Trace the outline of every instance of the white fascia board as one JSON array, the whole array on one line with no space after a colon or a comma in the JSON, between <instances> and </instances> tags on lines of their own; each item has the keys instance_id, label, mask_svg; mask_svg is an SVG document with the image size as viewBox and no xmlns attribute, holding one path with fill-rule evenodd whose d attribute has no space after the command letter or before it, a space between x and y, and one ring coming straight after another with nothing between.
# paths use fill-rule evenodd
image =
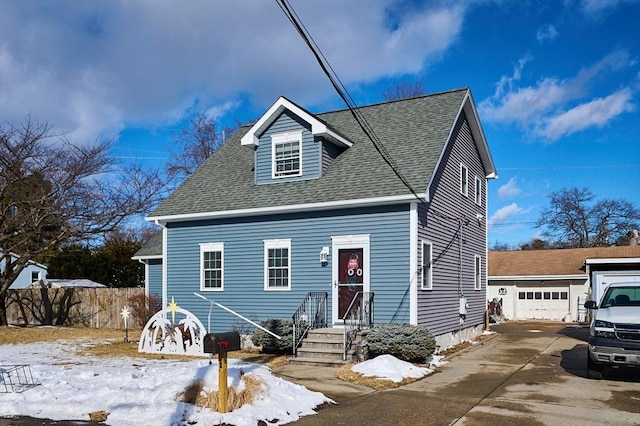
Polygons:
<instances>
[{"instance_id":1,"label":"white fascia board","mask_svg":"<svg viewBox=\"0 0 640 426\"><path fill-rule=\"evenodd\" d=\"M144 256L135 256L131 257L132 260L136 260L140 261L158 259L162 259L162 255L146 255Z\"/></svg>"},{"instance_id":2,"label":"white fascia board","mask_svg":"<svg viewBox=\"0 0 640 426\"><path fill-rule=\"evenodd\" d=\"M354 144L353 143L337 133L329 129L328 129L325 124L326 131L322 133L320 133L320 135L325 137L332 142L337 145L345 147L350 147Z\"/></svg>"},{"instance_id":3,"label":"white fascia board","mask_svg":"<svg viewBox=\"0 0 640 426\"><path fill-rule=\"evenodd\" d=\"M549 281L570 280L587 279L589 275L585 274L577 274L573 275L527 275L519 276L515 275L509 276L488 276L488 281Z\"/></svg>"},{"instance_id":4,"label":"white fascia board","mask_svg":"<svg viewBox=\"0 0 640 426\"><path fill-rule=\"evenodd\" d=\"M640 258L636 257L637 258L598 258L586 259L585 262L587 264L612 264L635 263L640 263Z\"/></svg>"},{"instance_id":5,"label":"white fascia board","mask_svg":"<svg viewBox=\"0 0 640 426\"><path fill-rule=\"evenodd\" d=\"M483 131L473 101L470 91L468 89L467 92L449 132L446 145L451 142L456 123L463 111L465 112L472 135L484 166L487 172L485 179L497 179L498 175ZM443 149L439 156L435 166L434 171L425 190L425 201L429 202L430 192L431 185L437 173L436 172L440 166L446 149Z\"/></svg>"},{"instance_id":6,"label":"white fascia board","mask_svg":"<svg viewBox=\"0 0 640 426\"><path fill-rule=\"evenodd\" d=\"M311 125L311 130L313 135L325 136L334 143L347 147L351 147L352 143L334 131L328 128L325 123L320 121L303 109L293 103L284 97L280 97L241 139L241 145L255 147L259 146L259 135L285 110L289 110L303 120Z\"/></svg>"},{"instance_id":7,"label":"white fascia board","mask_svg":"<svg viewBox=\"0 0 640 426\"><path fill-rule=\"evenodd\" d=\"M488 144L475 107L472 96L470 91L468 90L462 105L462 107L468 119L469 126L475 141L483 164L487 171L486 178L489 179L497 179L498 177L496 168L488 147ZM459 111L458 118L460 113Z\"/></svg>"},{"instance_id":8,"label":"white fascia board","mask_svg":"<svg viewBox=\"0 0 640 426\"><path fill-rule=\"evenodd\" d=\"M145 220L160 223L213 219L236 217L258 216L283 213L293 213L329 210L339 208L369 207L395 204L405 202L415 201L416 197L412 194L386 197L349 200L344 200L332 202L317 203L279 206L262 208L231 210L227 211L207 212L188 214L146 217ZM418 194L419 197L424 197L424 194Z\"/></svg>"}]
</instances>

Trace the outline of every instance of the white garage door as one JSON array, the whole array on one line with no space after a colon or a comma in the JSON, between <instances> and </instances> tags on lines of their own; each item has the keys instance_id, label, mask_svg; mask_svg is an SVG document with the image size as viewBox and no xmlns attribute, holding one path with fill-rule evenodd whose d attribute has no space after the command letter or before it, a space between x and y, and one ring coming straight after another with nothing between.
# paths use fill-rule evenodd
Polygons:
<instances>
[{"instance_id":1,"label":"white garage door","mask_svg":"<svg viewBox=\"0 0 640 426\"><path fill-rule=\"evenodd\" d=\"M539 319L562 320L570 309L569 292L569 285L556 285L554 286L536 286L526 287L518 286L517 293L517 304L516 315L518 319Z\"/></svg>"}]
</instances>

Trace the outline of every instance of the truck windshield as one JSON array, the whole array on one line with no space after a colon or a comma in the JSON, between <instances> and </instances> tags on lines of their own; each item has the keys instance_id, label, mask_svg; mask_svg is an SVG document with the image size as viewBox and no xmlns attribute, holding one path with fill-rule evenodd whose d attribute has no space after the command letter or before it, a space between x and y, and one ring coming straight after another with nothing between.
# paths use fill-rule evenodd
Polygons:
<instances>
[{"instance_id":1,"label":"truck windshield","mask_svg":"<svg viewBox=\"0 0 640 426\"><path fill-rule=\"evenodd\" d=\"M637 286L633 287L609 287L602 300L601 308L607 308L613 306L635 306L640 307L640 287Z\"/></svg>"}]
</instances>

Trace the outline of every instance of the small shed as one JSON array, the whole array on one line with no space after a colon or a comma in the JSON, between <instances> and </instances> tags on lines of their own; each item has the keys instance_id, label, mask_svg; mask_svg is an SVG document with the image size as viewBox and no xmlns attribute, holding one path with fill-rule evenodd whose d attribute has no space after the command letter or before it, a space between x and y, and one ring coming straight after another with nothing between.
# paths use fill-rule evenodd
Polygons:
<instances>
[{"instance_id":1,"label":"small shed","mask_svg":"<svg viewBox=\"0 0 640 426\"><path fill-rule=\"evenodd\" d=\"M31 288L107 288L107 286L103 284L87 279L42 279L35 281L28 287Z\"/></svg>"}]
</instances>

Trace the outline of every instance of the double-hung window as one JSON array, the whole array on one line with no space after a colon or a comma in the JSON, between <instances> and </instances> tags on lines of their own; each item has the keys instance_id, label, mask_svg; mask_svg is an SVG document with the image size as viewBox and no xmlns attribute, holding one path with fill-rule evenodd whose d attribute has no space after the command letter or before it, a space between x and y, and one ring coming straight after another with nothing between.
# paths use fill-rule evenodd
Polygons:
<instances>
[{"instance_id":1,"label":"double-hung window","mask_svg":"<svg viewBox=\"0 0 640 426\"><path fill-rule=\"evenodd\" d=\"M429 290L433 289L433 284L432 280L433 274L433 258L432 243L423 240L422 245L422 275L421 288L424 290Z\"/></svg>"},{"instance_id":2,"label":"double-hung window","mask_svg":"<svg viewBox=\"0 0 640 426\"><path fill-rule=\"evenodd\" d=\"M464 164L460 164L460 191L464 196L468 196L468 185L469 187L468 178L468 169Z\"/></svg>"},{"instance_id":3,"label":"double-hung window","mask_svg":"<svg viewBox=\"0 0 640 426\"><path fill-rule=\"evenodd\" d=\"M201 291L223 291L224 287L224 243L204 243L200 245L200 260L201 264L200 287Z\"/></svg>"},{"instance_id":4,"label":"double-hung window","mask_svg":"<svg viewBox=\"0 0 640 426\"><path fill-rule=\"evenodd\" d=\"M478 205L482 205L482 180L477 176L475 176L475 203Z\"/></svg>"},{"instance_id":5,"label":"double-hung window","mask_svg":"<svg viewBox=\"0 0 640 426\"><path fill-rule=\"evenodd\" d=\"M480 290L482 289L481 270L481 258L479 255L475 255L474 259L475 269L475 278L474 289L476 290Z\"/></svg>"},{"instance_id":6,"label":"double-hung window","mask_svg":"<svg viewBox=\"0 0 640 426\"><path fill-rule=\"evenodd\" d=\"M302 173L302 134L301 130L296 132L291 132L275 134L271 136L272 140L272 178L295 176L300 176Z\"/></svg>"},{"instance_id":7,"label":"double-hung window","mask_svg":"<svg viewBox=\"0 0 640 426\"><path fill-rule=\"evenodd\" d=\"M291 239L279 239L277 240L264 240L265 281L264 286L265 290L273 290L277 291L290 290L291 286Z\"/></svg>"}]
</instances>

